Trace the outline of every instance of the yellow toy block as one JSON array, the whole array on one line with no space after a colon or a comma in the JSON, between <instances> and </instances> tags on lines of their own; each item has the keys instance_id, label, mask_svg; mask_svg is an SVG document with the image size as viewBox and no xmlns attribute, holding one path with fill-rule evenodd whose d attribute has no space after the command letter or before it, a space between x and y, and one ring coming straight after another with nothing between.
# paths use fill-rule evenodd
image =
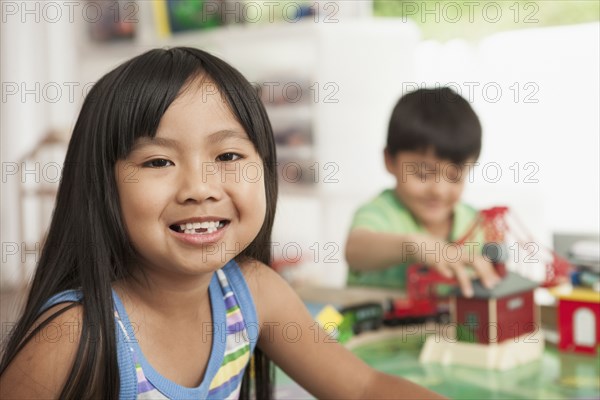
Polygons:
<instances>
[{"instance_id":1,"label":"yellow toy block","mask_svg":"<svg viewBox=\"0 0 600 400\"><path fill-rule=\"evenodd\" d=\"M333 333L341 323L344 319L343 315L336 310L333 306L327 305L317 314L315 319L324 330L328 333Z\"/></svg>"}]
</instances>

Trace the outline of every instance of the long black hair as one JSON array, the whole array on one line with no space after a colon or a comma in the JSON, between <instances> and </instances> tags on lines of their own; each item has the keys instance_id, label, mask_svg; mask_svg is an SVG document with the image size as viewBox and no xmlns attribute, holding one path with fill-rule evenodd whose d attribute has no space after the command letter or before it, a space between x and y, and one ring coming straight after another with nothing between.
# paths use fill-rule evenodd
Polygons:
<instances>
[{"instance_id":1,"label":"long black hair","mask_svg":"<svg viewBox=\"0 0 600 400\"><path fill-rule=\"evenodd\" d=\"M50 228L34 276L24 311L6 345L0 368L0 375L15 356L35 334L69 306L48 317L38 328L28 334L45 302L54 294L71 289L80 289L82 294L83 319L80 342L75 361L60 397L69 398L100 397L106 399L117 399L119 394L119 377L111 285L114 281L128 276L127 263L136 256L126 234L119 204L114 167L117 160L126 158L137 138L144 136L154 137L161 119L169 106L189 83L198 77L213 82L254 145L264 165L267 210L264 222L257 236L238 257L251 258L270 265L270 242L277 198L276 152L270 122L256 90L238 71L218 58L195 48L153 49L124 63L100 79L92 88L84 101L69 144ZM267 357L257 347L252 360L252 368L246 368L240 398L249 398L252 386L257 399L272 398L273 369Z\"/></svg>"}]
</instances>

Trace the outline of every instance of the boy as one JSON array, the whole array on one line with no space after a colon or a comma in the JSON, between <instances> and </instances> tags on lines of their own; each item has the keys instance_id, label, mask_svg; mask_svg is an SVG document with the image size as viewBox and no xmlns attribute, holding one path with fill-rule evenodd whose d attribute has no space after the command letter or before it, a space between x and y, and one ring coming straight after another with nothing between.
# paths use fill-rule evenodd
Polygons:
<instances>
[{"instance_id":1,"label":"boy","mask_svg":"<svg viewBox=\"0 0 600 400\"><path fill-rule=\"evenodd\" d=\"M460 201L469 166L478 159L481 147L481 126L476 115L466 100L448 88L419 89L402 97L394 108L389 125L387 143L384 154L386 168L396 179L396 188L385 190L373 200L359 208L354 216L346 246L346 258L350 267L348 285L369 285L404 288L406 284L406 267L414 263L422 263L448 277L456 276L464 296L472 297L472 287L467 267L472 267L487 288L492 288L499 280L491 263L483 258L479 249L472 246L448 245L465 234L476 216L476 211Z\"/></svg>"}]
</instances>

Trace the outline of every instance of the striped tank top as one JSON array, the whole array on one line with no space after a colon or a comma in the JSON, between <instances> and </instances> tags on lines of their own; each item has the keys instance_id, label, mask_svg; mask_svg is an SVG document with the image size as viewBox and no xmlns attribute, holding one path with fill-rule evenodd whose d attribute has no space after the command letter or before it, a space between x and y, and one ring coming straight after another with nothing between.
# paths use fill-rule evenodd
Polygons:
<instances>
[{"instance_id":1,"label":"striped tank top","mask_svg":"<svg viewBox=\"0 0 600 400\"><path fill-rule=\"evenodd\" d=\"M164 377L151 366L144 356L135 337L135 328L130 322L124 307L117 294L113 290L114 309L120 378L120 399L238 399L242 378L256 344L258 333L258 325L255 308L248 288L237 263L232 260L214 274L209 287L213 320L212 327L197 334L206 335L213 333L211 353L203 380L199 386L192 388L184 387L173 382ZM58 303L68 301L81 301L81 292L71 290L54 296L44 306L44 310Z\"/></svg>"}]
</instances>

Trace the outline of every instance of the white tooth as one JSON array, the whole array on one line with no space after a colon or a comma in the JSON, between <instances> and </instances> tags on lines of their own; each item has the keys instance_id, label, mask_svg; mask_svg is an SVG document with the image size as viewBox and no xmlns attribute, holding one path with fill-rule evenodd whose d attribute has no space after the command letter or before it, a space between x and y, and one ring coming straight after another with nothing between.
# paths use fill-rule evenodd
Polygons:
<instances>
[{"instance_id":1,"label":"white tooth","mask_svg":"<svg viewBox=\"0 0 600 400\"><path fill-rule=\"evenodd\" d=\"M200 222L196 222L194 223L193 224L193 229L197 229L201 228L201 224Z\"/></svg>"},{"instance_id":2,"label":"white tooth","mask_svg":"<svg viewBox=\"0 0 600 400\"><path fill-rule=\"evenodd\" d=\"M215 227L215 221L210 221L210 227L213 228Z\"/></svg>"},{"instance_id":3,"label":"white tooth","mask_svg":"<svg viewBox=\"0 0 600 400\"><path fill-rule=\"evenodd\" d=\"M201 224L200 222L200 227L204 229L207 229L209 227L208 222L202 222Z\"/></svg>"},{"instance_id":4,"label":"white tooth","mask_svg":"<svg viewBox=\"0 0 600 400\"><path fill-rule=\"evenodd\" d=\"M191 229L193 228L193 224L191 223L186 223L186 227L187 229Z\"/></svg>"},{"instance_id":5,"label":"white tooth","mask_svg":"<svg viewBox=\"0 0 600 400\"><path fill-rule=\"evenodd\" d=\"M216 231L216 229L212 227L208 229L208 233L212 233Z\"/></svg>"},{"instance_id":6,"label":"white tooth","mask_svg":"<svg viewBox=\"0 0 600 400\"><path fill-rule=\"evenodd\" d=\"M179 226L181 230L181 231L185 231L186 227L186 225L184 224L183 224L179 225Z\"/></svg>"},{"instance_id":7,"label":"white tooth","mask_svg":"<svg viewBox=\"0 0 600 400\"><path fill-rule=\"evenodd\" d=\"M187 229L183 232L186 234L190 234L191 232L191 230Z\"/></svg>"}]
</instances>

